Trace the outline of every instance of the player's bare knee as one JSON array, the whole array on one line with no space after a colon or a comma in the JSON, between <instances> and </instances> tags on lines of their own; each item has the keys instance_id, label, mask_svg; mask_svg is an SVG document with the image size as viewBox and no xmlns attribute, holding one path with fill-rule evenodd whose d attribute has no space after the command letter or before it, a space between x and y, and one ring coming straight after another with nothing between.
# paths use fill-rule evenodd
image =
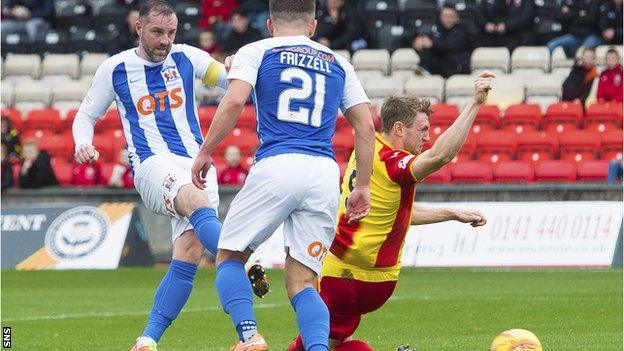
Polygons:
<instances>
[{"instance_id":1,"label":"player's bare knee","mask_svg":"<svg viewBox=\"0 0 624 351\"><path fill-rule=\"evenodd\" d=\"M186 184L180 188L174 200L174 205L177 212L181 215L186 217L193 211L198 208L203 207L212 207L211 203L204 192L196 187L192 184Z\"/></svg>"},{"instance_id":2,"label":"player's bare knee","mask_svg":"<svg viewBox=\"0 0 624 351\"><path fill-rule=\"evenodd\" d=\"M288 254L285 264L285 281L287 292L289 299L308 287L317 288L317 275L313 270L294 259Z\"/></svg>"},{"instance_id":3,"label":"player's bare knee","mask_svg":"<svg viewBox=\"0 0 624 351\"><path fill-rule=\"evenodd\" d=\"M248 249L242 252L240 251L235 251L224 249L218 249L217 254L215 260L215 265L218 266L223 262L229 260L237 260L243 263L247 262L252 251Z\"/></svg>"},{"instance_id":4,"label":"player's bare knee","mask_svg":"<svg viewBox=\"0 0 624 351\"><path fill-rule=\"evenodd\" d=\"M200 241L197 238L192 230L189 230L176 239L173 246L173 258L176 259L195 264L198 264L204 251L204 248Z\"/></svg>"}]
</instances>

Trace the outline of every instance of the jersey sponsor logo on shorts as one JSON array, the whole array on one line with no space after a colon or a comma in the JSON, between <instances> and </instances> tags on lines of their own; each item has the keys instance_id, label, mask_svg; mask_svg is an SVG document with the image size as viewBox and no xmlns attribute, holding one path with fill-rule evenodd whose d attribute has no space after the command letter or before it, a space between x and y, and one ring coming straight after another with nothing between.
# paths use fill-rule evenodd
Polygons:
<instances>
[{"instance_id":1,"label":"jersey sponsor logo on shorts","mask_svg":"<svg viewBox=\"0 0 624 351\"><path fill-rule=\"evenodd\" d=\"M320 241L315 241L310 244L309 245L307 250L309 255L314 258L319 259L317 260L322 261L326 255L328 250L327 249Z\"/></svg>"},{"instance_id":2,"label":"jersey sponsor logo on shorts","mask_svg":"<svg viewBox=\"0 0 624 351\"><path fill-rule=\"evenodd\" d=\"M144 117L153 113L157 110L163 113L166 109L166 98L168 98L170 108L174 109L182 107L184 104L184 100L182 94L182 90L179 86L169 91L163 91L157 92L152 95L146 95L142 96L138 99L136 107L138 112Z\"/></svg>"},{"instance_id":3,"label":"jersey sponsor logo on shorts","mask_svg":"<svg viewBox=\"0 0 624 351\"><path fill-rule=\"evenodd\" d=\"M65 211L52 222L45 235L45 245L49 252L57 259L75 259L83 257L93 252L100 247L108 232L109 222L105 214L95 207L89 206L81 206Z\"/></svg>"}]
</instances>

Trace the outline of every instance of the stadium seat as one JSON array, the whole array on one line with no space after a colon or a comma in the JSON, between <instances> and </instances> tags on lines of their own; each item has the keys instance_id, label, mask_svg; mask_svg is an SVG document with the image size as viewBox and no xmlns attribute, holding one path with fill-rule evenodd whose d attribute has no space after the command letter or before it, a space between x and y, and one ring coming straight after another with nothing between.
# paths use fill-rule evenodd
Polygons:
<instances>
[{"instance_id":1,"label":"stadium seat","mask_svg":"<svg viewBox=\"0 0 624 351\"><path fill-rule=\"evenodd\" d=\"M110 42L107 33L99 33L95 30L90 28L80 28L70 32L69 41L66 43L67 53L74 53L83 56L90 52L96 52L94 53L105 51L105 42Z\"/></svg>"},{"instance_id":2,"label":"stadium seat","mask_svg":"<svg viewBox=\"0 0 624 351\"><path fill-rule=\"evenodd\" d=\"M494 104L499 106L499 108L504 109L511 105L522 103L525 99L525 87L524 78L521 76L498 74L492 84L493 88L488 95L487 103Z\"/></svg>"},{"instance_id":3,"label":"stadium seat","mask_svg":"<svg viewBox=\"0 0 624 351\"><path fill-rule=\"evenodd\" d=\"M622 155L623 139L623 134L622 129L617 129L615 130L611 130L601 133L601 158L604 160L610 160L617 157Z\"/></svg>"},{"instance_id":4,"label":"stadium seat","mask_svg":"<svg viewBox=\"0 0 624 351\"><path fill-rule=\"evenodd\" d=\"M363 85L366 92L369 98L384 98L392 94L399 94L403 92L403 85L401 81L392 77L382 77L377 79L373 80L366 81Z\"/></svg>"},{"instance_id":5,"label":"stadium seat","mask_svg":"<svg viewBox=\"0 0 624 351\"><path fill-rule=\"evenodd\" d=\"M482 161L488 161L492 163L495 163L502 160L509 160L513 159L517 145L517 134L513 132L499 131L483 131L477 135L477 142L475 154L475 159Z\"/></svg>"},{"instance_id":6,"label":"stadium seat","mask_svg":"<svg viewBox=\"0 0 624 351\"><path fill-rule=\"evenodd\" d=\"M86 1L90 4L94 16L98 16L102 7L115 3L115 0L88 0Z\"/></svg>"},{"instance_id":7,"label":"stadium seat","mask_svg":"<svg viewBox=\"0 0 624 351\"><path fill-rule=\"evenodd\" d=\"M376 48L392 51L399 49L402 45L404 40L404 36L406 31L404 26L390 23L385 23L380 26L375 25L374 29L370 28L368 32L372 32L372 39L374 44Z\"/></svg>"},{"instance_id":8,"label":"stadium seat","mask_svg":"<svg viewBox=\"0 0 624 351\"><path fill-rule=\"evenodd\" d=\"M341 185L344 178L345 173L348 166L348 162L340 161L337 162L337 163L339 167L339 178Z\"/></svg>"},{"instance_id":9,"label":"stadium seat","mask_svg":"<svg viewBox=\"0 0 624 351\"><path fill-rule=\"evenodd\" d=\"M2 80L0 84L2 88L1 91L1 100L3 107L9 107L13 105L14 93L14 87L11 81Z\"/></svg>"},{"instance_id":10,"label":"stadium seat","mask_svg":"<svg viewBox=\"0 0 624 351\"><path fill-rule=\"evenodd\" d=\"M447 79L445 83L446 103L455 104L461 107L460 108L467 104L472 98L474 94L474 78L469 75L453 75Z\"/></svg>"},{"instance_id":11,"label":"stadium seat","mask_svg":"<svg viewBox=\"0 0 624 351\"><path fill-rule=\"evenodd\" d=\"M82 58L80 65L80 75L83 76L90 75L94 75L98 67L108 58L108 54L102 53L86 53Z\"/></svg>"},{"instance_id":12,"label":"stadium seat","mask_svg":"<svg viewBox=\"0 0 624 351\"><path fill-rule=\"evenodd\" d=\"M370 81L374 81L383 77L384 77L383 72L379 71L380 70L374 71L369 71L363 70L365 71L359 70L361 71L356 71L356 75L361 83L363 85Z\"/></svg>"},{"instance_id":13,"label":"stadium seat","mask_svg":"<svg viewBox=\"0 0 624 351\"><path fill-rule=\"evenodd\" d=\"M551 59L551 70L553 75L557 75L559 76L566 77L569 73L574 63L574 59L567 57L563 48L564 47L558 47L552 52Z\"/></svg>"},{"instance_id":14,"label":"stadium seat","mask_svg":"<svg viewBox=\"0 0 624 351\"><path fill-rule=\"evenodd\" d=\"M420 58L414 49L410 48L400 48L393 52L390 59L391 63L391 71L402 70L408 70L413 71L417 69L420 62Z\"/></svg>"},{"instance_id":15,"label":"stadium seat","mask_svg":"<svg viewBox=\"0 0 624 351\"><path fill-rule=\"evenodd\" d=\"M434 172L427 176L423 181L425 183L450 183L451 181L451 166L446 165Z\"/></svg>"},{"instance_id":16,"label":"stadium seat","mask_svg":"<svg viewBox=\"0 0 624 351\"><path fill-rule=\"evenodd\" d=\"M52 87L52 99L54 103L63 102L73 102L74 104L79 106L85 96L89 86L85 81L79 80L72 80L61 83L63 84L54 84Z\"/></svg>"},{"instance_id":17,"label":"stadium seat","mask_svg":"<svg viewBox=\"0 0 624 351\"><path fill-rule=\"evenodd\" d=\"M475 161L464 161L452 164L451 165L451 174L453 182L489 183L493 180L492 170L489 162Z\"/></svg>"},{"instance_id":18,"label":"stadium seat","mask_svg":"<svg viewBox=\"0 0 624 351\"><path fill-rule=\"evenodd\" d=\"M13 108L3 108L1 112L2 117L8 117L11 121L12 122L14 127L19 131L21 131L23 122L22 118L22 114L20 110Z\"/></svg>"},{"instance_id":19,"label":"stadium seat","mask_svg":"<svg viewBox=\"0 0 624 351\"><path fill-rule=\"evenodd\" d=\"M505 111L502 121L502 127L504 130L513 131L519 134L529 130L538 130L541 124L541 115L540 106L536 104L527 104L523 103L509 106Z\"/></svg>"},{"instance_id":20,"label":"stadium seat","mask_svg":"<svg viewBox=\"0 0 624 351\"><path fill-rule=\"evenodd\" d=\"M119 141L117 141L109 135L95 134L93 138L93 145L100 154L101 162L112 162L117 160L117 155L115 151L119 148Z\"/></svg>"},{"instance_id":21,"label":"stadium seat","mask_svg":"<svg viewBox=\"0 0 624 351\"><path fill-rule=\"evenodd\" d=\"M543 113L544 113L549 105L559 102L561 97L562 85L564 77L554 74L541 74L539 75L533 76L527 81L526 88L526 103L539 104Z\"/></svg>"},{"instance_id":22,"label":"stadium seat","mask_svg":"<svg viewBox=\"0 0 624 351\"><path fill-rule=\"evenodd\" d=\"M416 77L417 77L415 71L409 70L394 70L396 71L392 71L390 77L392 77L395 81L400 82L403 86L410 79Z\"/></svg>"},{"instance_id":23,"label":"stadium seat","mask_svg":"<svg viewBox=\"0 0 624 351\"><path fill-rule=\"evenodd\" d=\"M455 120L459 115L459 110L456 105L440 103L431 105L433 113L430 118L430 133L433 135L438 135L445 131Z\"/></svg>"},{"instance_id":24,"label":"stadium seat","mask_svg":"<svg viewBox=\"0 0 624 351\"><path fill-rule=\"evenodd\" d=\"M540 163L536 164L535 177L537 181L575 181L577 174L576 163L571 161L563 160L547 160Z\"/></svg>"},{"instance_id":25,"label":"stadium seat","mask_svg":"<svg viewBox=\"0 0 624 351\"><path fill-rule=\"evenodd\" d=\"M2 48L1 53L2 57L8 56L8 53L13 54L28 54L30 42L28 36L24 33L6 33L3 31L1 38L1 46Z\"/></svg>"},{"instance_id":26,"label":"stadium seat","mask_svg":"<svg viewBox=\"0 0 624 351\"><path fill-rule=\"evenodd\" d=\"M469 134L464 144L457 154L455 161L468 161L473 160L476 152L477 146L477 135L473 133L469 133Z\"/></svg>"},{"instance_id":27,"label":"stadium seat","mask_svg":"<svg viewBox=\"0 0 624 351\"><path fill-rule=\"evenodd\" d=\"M369 23L376 20L393 20L396 22L397 13L399 9L399 3L395 0L365 0L363 10L366 21Z\"/></svg>"},{"instance_id":28,"label":"stadium seat","mask_svg":"<svg viewBox=\"0 0 624 351\"><path fill-rule=\"evenodd\" d=\"M216 153L220 153L224 152L228 145L235 145L239 147L243 155L251 155L255 154L255 151L259 144L258 139L255 132L252 132L245 129L236 128L228 135L227 135L215 150Z\"/></svg>"},{"instance_id":29,"label":"stadium seat","mask_svg":"<svg viewBox=\"0 0 624 351\"><path fill-rule=\"evenodd\" d=\"M548 48L545 46L520 46L514 50L511 56L511 65L513 74L521 75L527 77L533 77L548 72L550 67L550 54Z\"/></svg>"},{"instance_id":30,"label":"stadium seat","mask_svg":"<svg viewBox=\"0 0 624 351\"><path fill-rule=\"evenodd\" d=\"M405 84L405 93L407 94L430 99L432 103L439 103L443 101L444 95L444 79L440 76L435 75L433 76L419 76L408 79Z\"/></svg>"},{"instance_id":31,"label":"stadium seat","mask_svg":"<svg viewBox=\"0 0 624 351\"><path fill-rule=\"evenodd\" d=\"M199 106L198 109L200 125L203 131L204 127L207 130L211 123L213 119L216 112L217 106Z\"/></svg>"},{"instance_id":32,"label":"stadium seat","mask_svg":"<svg viewBox=\"0 0 624 351\"><path fill-rule=\"evenodd\" d=\"M43 81L21 81L15 85L14 107L19 109L26 113L33 109L44 108L48 106L50 101L51 93L49 84Z\"/></svg>"},{"instance_id":33,"label":"stadium seat","mask_svg":"<svg viewBox=\"0 0 624 351\"><path fill-rule=\"evenodd\" d=\"M609 130L617 129L622 127L622 103L598 103L589 106L586 111L583 121L584 129L602 132Z\"/></svg>"},{"instance_id":34,"label":"stadium seat","mask_svg":"<svg viewBox=\"0 0 624 351\"><path fill-rule=\"evenodd\" d=\"M237 127L241 128L245 128L251 131L256 132L256 113L254 105L246 105L237 122Z\"/></svg>"},{"instance_id":35,"label":"stadium seat","mask_svg":"<svg viewBox=\"0 0 624 351\"><path fill-rule=\"evenodd\" d=\"M517 143L516 156L518 160L537 162L557 158L559 154L559 135L556 133L552 133L541 131L525 131L518 135Z\"/></svg>"},{"instance_id":36,"label":"stadium seat","mask_svg":"<svg viewBox=\"0 0 624 351\"><path fill-rule=\"evenodd\" d=\"M498 129L500 125L500 108L496 105L487 104L480 107L472 127L472 133L479 133L482 131L487 130Z\"/></svg>"},{"instance_id":37,"label":"stadium seat","mask_svg":"<svg viewBox=\"0 0 624 351\"><path fill-rule=\"evenodd\" d=\"M47 151L52 158L57 157L62 158L68 161L72 161L74 152L74 145L72 136L69 132L68 134L58 135L54 135L47 137L38 139L38 145L39 149Z\"/></svg>"},{"instance_id":38,"label":"stadium seat","mask_svg":"<svg viewBox=\"0 0 624 351\"><path fill-rule=\"evenodd\" d=\"M101 163L101 174L104 179L108 182L110 179L112 175L113 170L116 164L116 162L103 162L105 163Z\"/></svg>"},{"instance_id":39,"label":"stadium seat","mask_svg":"<svg viewBox=\"0 0 624 351\"><path fill-rule=\"evenodd\" d=\"M55 175L61 186L71 185L71 183L73 172L73 164L69 162L65 159L61 157L56 157L51 160L51 164Z\"/></svg>"},{"instance_id":40,"label":"stadium seat","mask_svg":"<svg viewBox=\"0 0 624 351\"><path fill-rule=\"evenodd\" d=\"M32 110L28 113L24 122L25 127L29 129L36 129L47 130L51 131L55 133L61 131L62 125L60 114L58 110L51 108L46 109L40 109Z\"/></svg>"},{"instance_id":41,"label":"stadium seat","mask_svg":"<svg viewBox=\"0 0 624 351\"><path fill-rule=\"evenodd\" d=\"M68 39L67 33L65 31L54 29L49 29L46 31L40 31L37 35L34 42L29 46L29 53L41 55L45 56L49 54L61 54L66 53L66 49L65 44L67 43Z\"/></svg>"},{"instance_id":42,"label":"stadium seat","mask_svg":"<svg viewBox=\"0 0 624 351\"><path fill-rule=\"evenodd\" d=\"M349 62L351 62L351 55L349 51L347 50L333 50L335 54L336 54L343 57L344 58Z\"/></svg>"},{"instance_id":43,"label":"stadium seat","mask_svg":"<svg viewBox=\"0 0 624 351\"><path fill-rule=\"evenodd\" d=\"M526 161L502 161L494 165L493 180L499 182L514 182L521 183L534 181L535 176L534 171L533 164Z\"/></svg>"},{"instance_id":44,"label":"stadium seat","mask_svg":"<svg viewBox=\"0 0 624 351\"><path fill-rule=\"evenodd\" d=\"M195 2L195 3L187 1L182 1L175 6L176 12L181 22L186 21L197 23L201 17L201 9L199 4Z\"/></svg>"},{"instance_id":45,"label":"stadium seat","mask_svg":"<svg viewBox=\"0 0 624 351\"><path fill-rule=\"evenodd\" d=\"M472 52L471 59L471 69L473 73L483 70L489 70L495 73L505 73L509 72L510 54L508 49L504 47L479 47Z\"/></svg>"},{"instance_id":46,"label":"stadium seat","mask_svg":"<svg viewBox=\"0 0 624 351\"><path fill-rule=\"evenodd\" d=\"M106 130L114 129L123 129L120 118L118 112L116 108L112 108L107 111L103 118L99 119L95 126L95 132L102 132Z\"/></svg>"},{"instance_id":47,"label":"stadium seat","mask_svg":"<svg viewBox=\"0 0 624 351\"><path fill-rule=\"evenodd\" d=\"M352 131L348 130L344 130L336 133L332 139L334 151L336 155L337 160L343 162L348 161L351 153L354 147L354 136Z\"/></svg>"},{"instance_id":48,"label":"stadium seat","mask_svg":"<svg viewBox=\"0 0 624 351\"><path fill-rule=\"evenodd\" d=\"M16 76L18 77L23 76L28 76L34 79L38 79L41 68L41 59L39 55L31 54L12 54L7 56L4 65L4 79L10 79Z\"/></svg>"},{"instance_id":49,"label":"stadium seat","mask_svg":"<svg viewBox=\"0 0 624 351\"><path fill-rule=\"evenodd\" d=\"M580 130L571 130L560 134L560 143L561 159L573 161L589 160L596 159L597 157L601 141L599 132Z\"/></svg>"},{"instance_id":50,"label":"stadium seat","mask_svg":"<svg viewBox=\"0 0 624 351\"><path fill-rule=\"evenodd\" d=\"M356 70L374 70L380 71L384 74L387 74L389 69L390 55L387 50L383 49L363 49L355 52L352 57L353 65Z\"/></svg>"},{"instance_id":51,"label":"stadium seat","mask_svg":"<svg viewBox=\"0 0 624 351\"><path fill-rule=\"evenodd\" d=\"M579 127L583 114L583 107L580 103L569 101L565 101L553 104L548 107L543 117L543 129L547 131L555 131L560 133L564 131L577 129Z\"/></svg>"},{"instance_id":52,"label":"stadium seat","mask_svg":"<svg viewBox=\"0 0 624 351\"><path fill-rule=\"evenodd\" d=\"M72 128L73 122L75 118L77 112L77 108L75 108L70 110L64 115L66 116L61 115L62 123L62 130L71 130Z\"/></svg>"},{"instance_id":53,"label":"stadium seat","mask_svg":"<svg viewBox=\"0 0 624 351\"><path fill-rule=\"evenodd\" d=\"M578 180L581 181L602 181L602 182L606 181L608 172L609 164L610 160L591 160L589 161L583 161L578 163Z\"/></svg>"}]
</instances>

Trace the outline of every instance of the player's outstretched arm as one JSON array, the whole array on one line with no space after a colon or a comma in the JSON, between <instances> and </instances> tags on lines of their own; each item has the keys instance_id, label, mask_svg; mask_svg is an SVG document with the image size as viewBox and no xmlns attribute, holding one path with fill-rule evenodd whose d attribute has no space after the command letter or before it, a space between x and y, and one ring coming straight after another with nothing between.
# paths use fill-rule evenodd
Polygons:
<instances>
[{"instance_id":1,"label":"player's outstretched arm","mask_svg":"<svg viewBox=\"0 0 624 351\"><path fill-rule=\"evenodd\" d=\"M214 118L207 133L205 140L200 149L192 168L192 178L193 182L198 188L203 189L206 182L205 178L211 165L211 158L210 156L216 147L233 129L245 105L252 88L250 84L242 80L234 79L231 80L226 93L219 104Z\"/></svg>"},{"instance_id":2,"label":"player's outstretched arm","mask_svg":"<svg viewBox=\"0 0 624 351\"><path fill-rule=\"evenodd\" d=\"M347 210L350 221L356 221L366 216L370 209L370 179L372 172L372 168L375 138L374 133L374 126L370 112L369 107L367 103L361 103L351 107L345 112L345 116L354 129L355 135L356 179L354 188L349 197L347 204Z\"/></svg>"},{"instance_id":3,"label":"player's outstretched arm","mask_svg":"<svg viewBox=\"0 0 624 351\"><path fill-rule=\"evenodd\" d=\"M411 223L413 225L417 225L437 223L446 221L455 220L464 223L469 223L474 227L484 226L487 222L486 218L479 211L473 210L467 210L447 208L439 208L420 205L414 203L412 212Z\"/></svg>"},{"instance_id":4,"label":"player's outstretched arm","mask_svg":"<svg viewBox=\"0 0 624 351\"><path fill-rule=\"evenodd\" d=\"M422 153L412 164L413 175L420 181L430 174L436 171L449 162L455 157L465 142L470 129L473 123L479 108L485 102L488 93L492 87L493 72L485 71L478 75L475 80L475 89L473 99L464 109L452 125L437 139L432 148Z\"/></svg>"}]
</instances>

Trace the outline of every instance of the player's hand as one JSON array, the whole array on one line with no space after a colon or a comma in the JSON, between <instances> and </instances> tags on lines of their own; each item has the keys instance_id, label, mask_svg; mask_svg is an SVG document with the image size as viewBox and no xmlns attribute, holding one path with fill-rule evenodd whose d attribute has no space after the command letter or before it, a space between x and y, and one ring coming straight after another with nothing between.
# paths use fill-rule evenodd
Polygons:
<instances>
[{"instance_id":1,"label":"player's hand","mask_svg":"<svg viewBox=\"0 0 624 351\"><path fill-rule=\"evenodd\" d=\"M192 172L192 181L195 186L200 189L206 189L206 179L205 179L212 164L212 160L209 154L206 154L200 151L197 155L191 170Z\"/></svg>"},{"instance_id":2,"label":"player's hand","mask_svg":"<svg viewBox=\"0 0 624 351\"><path fill-rule=\"evenodd\" d=\"M370 209L370 190L369 186L355 186L348 199L347 204L347 215L349 223L360 220L365 217L369 213Z\"/></svg>"},{"instance_id":3,"label":"player's hand","mask_svg":"<svg viewBox=\"0 0 624 351\"><path fill-rule=\"evenodd\" d=\"M487 221L483 214L478 211L470 210L456 210L455 213L456 220L463 223L470 223L472 227L477 227L485 225Z\"/></svg>"},{"instance_id":4,"label":"player's hand","mask_svg":"<svg viewBox=\"0 0 624 351\"><path fill-rule=\"evenodd\" d=\"M486 101L488 93L492 88L492 81L495 76L492 72L486 70L478 75L475 79L475 83L474 84L475 88L475 92L474 99L477 104L482 104Z\"/></svg>"},{"instance_id":5,"label":"player's hand","mask_svg":"<svg viewBox=\"0 0 624 351\"><path fill-rule=\"evenodd\" d=\"M84 144L77 150L74 156L76 162L80 164L85 163L93 163L97 161L99 157L99 152L91 145Z\"/></svg>"},{"instance_id":6,"label":"player's hand","mask_svg":"<svg viewBox=\"0 0 624 351\"><path fill-rule=\"evenodd\" d=\"M229 55L231 56L227 56L224 60L224 65L226 72L229 72L231 68L233 62L234 56L235 55Z\"/></svg>"}]
</instances>

